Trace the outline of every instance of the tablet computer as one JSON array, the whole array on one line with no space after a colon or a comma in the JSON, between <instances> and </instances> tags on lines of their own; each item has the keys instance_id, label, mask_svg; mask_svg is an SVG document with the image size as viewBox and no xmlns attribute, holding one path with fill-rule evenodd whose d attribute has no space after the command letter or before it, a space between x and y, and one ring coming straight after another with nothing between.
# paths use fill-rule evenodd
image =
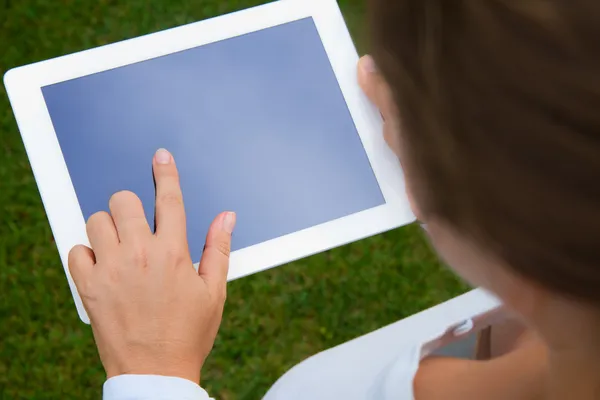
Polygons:
<instances>
[{"instance_id":1,"label":"tablet computer","mask_svg":"<svg viewBox=\"0 0 600 400\"><path fill-rule=\"evenodd\" d=\"M107 209L110 196L119 190L131 190L141 198L147 216L154 216L154 187L151 160L158 147L172 151L179 169L187 217L189 245L193 262L199 263L208 226L216 215L226 209L237 212L237 224L232 243L230 279L238 278L395 228L414 220L404 190L403 175L398 161L383 140L381 116L358 87L356 72L358 55L335 0L285 0L10 70L3 78L81 320L89 321L67 268L68 251L77 244L89 245L84 222L95 212Z\"/></svg>"}]
</instances>

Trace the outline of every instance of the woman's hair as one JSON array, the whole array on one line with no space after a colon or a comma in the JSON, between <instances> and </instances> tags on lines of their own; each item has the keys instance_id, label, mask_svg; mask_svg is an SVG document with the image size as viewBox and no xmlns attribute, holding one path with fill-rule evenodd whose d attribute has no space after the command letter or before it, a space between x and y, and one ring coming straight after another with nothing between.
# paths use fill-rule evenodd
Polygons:
<instances>
[{"instance_id":1,"label":"woman's hair","mask_svg":"<svg viewBox=\"0 0 600 400\"><path fill-rule=\"evenodd\" d=\"M408 171L414 196L424 216L434 215L493 252L519 273L549 288L600 305L600 0L370 0L373 55L393 93L401 123L402 160Z\"/></svg>"}]
</instances>

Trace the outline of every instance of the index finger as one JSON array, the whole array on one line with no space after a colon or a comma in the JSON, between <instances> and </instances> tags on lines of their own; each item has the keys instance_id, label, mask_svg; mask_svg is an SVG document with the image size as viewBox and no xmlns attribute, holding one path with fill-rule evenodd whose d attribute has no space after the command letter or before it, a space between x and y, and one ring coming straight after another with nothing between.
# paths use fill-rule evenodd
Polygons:
<instances>
[{"instance_id":1,"label":"index finger","mask_svg":"<svg viewBox=\"0 0 600 400\"><path fill-rule=\"evenodd\" d=\"M178 171L172 155L166 149L159 149L156 153L153 160L153 167L156 189L155 224L156 229L155 233L157 237L163 237L181 244L185 243L187 247L186 224L186 220L182 192L180 187Z\"/></svg>"}]
</instances>

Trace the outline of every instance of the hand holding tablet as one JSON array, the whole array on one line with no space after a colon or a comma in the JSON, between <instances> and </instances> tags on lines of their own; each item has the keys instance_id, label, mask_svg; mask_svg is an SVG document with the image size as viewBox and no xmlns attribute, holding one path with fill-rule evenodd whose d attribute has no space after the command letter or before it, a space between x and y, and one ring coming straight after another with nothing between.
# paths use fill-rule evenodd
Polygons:
<instances>
[{"instance_id":1,"label":"hand holding tablet","mask_svg":"<svg viewBox=\"0 0 600 400\"><path fill-rule=\"evenodd\" d=\"M68 250L77 245L89 245L85 221L97 211L108 210L109 200L114 193L127 189L139 196L150 227L154 226L155 199L151 160L157 148L168 148L177 160L187 216L187 236L191 261L197 265L202 256L205 237L212 220L222 211L231 210L237 213L237 227L233 238L229 279L242 277L406 224L414 220L404 190L404 181L399 162L383 140L381 116L358 87L356 75L357 54L335 0L283 0L252 9L14 69L5 74L5 83L81 319L89 321L67 267Z\"/></svg>"}]
</instances>

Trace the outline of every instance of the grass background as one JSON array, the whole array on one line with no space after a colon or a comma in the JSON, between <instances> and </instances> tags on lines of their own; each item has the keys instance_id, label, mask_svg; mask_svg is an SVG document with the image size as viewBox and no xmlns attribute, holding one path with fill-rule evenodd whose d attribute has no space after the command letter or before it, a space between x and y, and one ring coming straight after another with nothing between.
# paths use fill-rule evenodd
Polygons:
<instances>
[{"instance_id":1,"label":"grass background","mask_svg":"<svg viewBox=\"0 0 600 400\"><path fill-rule=\"evenodd\" d=\"M213 396L222 399L259 399L276 379L294 364L317 352L373 330L464 292L465 287L440 265L416 226L410 226L231 283L223 324L213 352L203 371L203 384ZM27 158L4 89L0 85L0 399L99 398L104 376L89 327L82 324L78 319ZM64 0L0 0L0 73L17 66L152 32L260 4L261 0L172 0L86 1ZM363 24L365 7L362 0L340 0L340 4L360 51L366 52Z\"/></svg>"}]
</instances>

